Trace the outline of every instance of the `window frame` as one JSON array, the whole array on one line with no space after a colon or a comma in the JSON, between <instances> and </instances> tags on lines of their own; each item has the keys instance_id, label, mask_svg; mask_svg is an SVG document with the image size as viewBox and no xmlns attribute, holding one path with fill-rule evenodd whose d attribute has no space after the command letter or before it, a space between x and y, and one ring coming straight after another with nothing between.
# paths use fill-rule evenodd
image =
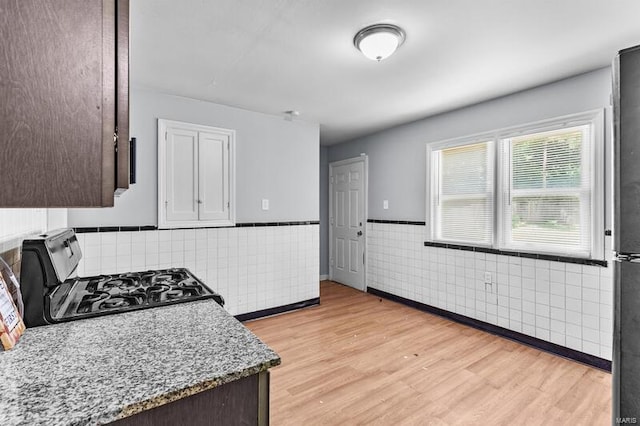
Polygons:
<instances>
[{"instance_id":1,"label":"window frame","mask_svg":"<svg viewBox=\"0 0 640 426\"><path fill-rule=\"evenodd\" d=\"M484 143L488 144L487 153L490 169L494 176L488 176L488 180L495 180L495 175L496 161L495 155L491 155L491 151L495 151L495 141L491 138L482 137L478 138L474 137L443 141L427 145L427 162L430 162L431 167L439 171L439 164L437 164L439 155L434 155L435 151ZM432 181L428 182L426 187L428 192L427 211L430 209L430 215L432 222L426 221L430 225L432 241L436 241L441 242L445 241L449 243L457 244L466 243L462 240L446 240L434 238L438 231L438 226L435 222L438 217L437 208L436 204L429 201L432 194L440 193L439 184L440 186L440 179L433 179L427 171L427 179ZM474 245L480 247L492 247L495 243L495 219L492 225L491 239L489 243L485 243L473 242ZM491 195L492 199L491 208L491 216L495 218L495 210L496 186L493 182Z\"/></svg>"},{"instance_id":2,"label":"window frame","mask_svg":"<svg viewBox=\"0 0 640 426\"><path fill-rule=\"evenodd\" d=\"M581 257L600 260L604 260L605 181L604 177L605 109L597 109L508 127L472 135L426 143L426 236L428 241L446 244L462 245L549 255L576 257ZM584 252L560 250L549 250L510 245L506 241L505 221L507 216L504 203L506 195L505 145L510 138L586 125L591 125L589 146L590 182L591 201L590 208L590 247L588 253ZM434 152L449 148L468 145L483 142L493 142L493 224L493 241L490 245L458 240L446 240L436 238L436 208L433 197L436 192L434 186L438 180L434 175Z\"/></svg>"}]
</instances>

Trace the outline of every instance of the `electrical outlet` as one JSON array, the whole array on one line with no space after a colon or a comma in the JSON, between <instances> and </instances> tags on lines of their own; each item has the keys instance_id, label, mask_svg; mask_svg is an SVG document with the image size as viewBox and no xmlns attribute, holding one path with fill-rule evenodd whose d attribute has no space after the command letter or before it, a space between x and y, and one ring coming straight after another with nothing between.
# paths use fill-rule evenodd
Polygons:
<instances>
[{"instance_id":1,"label":"electrical outlet","mask_svg":"<svg viewBox=\"0 0 640 426\"><path fill-rule=\"evenodd\" d=\"M385 210L389 208L389 204L388 200L383 200L383 209L385 209Z\"/></svg>"},{"instance_id":2,"label":"electrical outlet","mask_svg":"<svg viewBox=\"0 0 640 426\"><path fill-rule=\"evenodd\" d=\"M262 210L269 210L269 200L267 199L262 199Z\"/></svg>"}]
</instances>

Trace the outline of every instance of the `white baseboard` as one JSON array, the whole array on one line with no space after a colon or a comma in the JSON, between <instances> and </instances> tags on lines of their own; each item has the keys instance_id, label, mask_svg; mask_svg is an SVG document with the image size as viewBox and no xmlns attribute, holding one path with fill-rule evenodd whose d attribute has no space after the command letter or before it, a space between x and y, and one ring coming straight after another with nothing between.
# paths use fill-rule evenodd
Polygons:
<instances>
[{"instance_id":1,"label":"white baseboard","mask_svg":"<svg viewBox=\"0 0 640 426\"><path fill-rule=\"evenodd\" d=\"M320 281L329 280L329 275L320 275L319 278Z\"/></svg>"}]
</instances>

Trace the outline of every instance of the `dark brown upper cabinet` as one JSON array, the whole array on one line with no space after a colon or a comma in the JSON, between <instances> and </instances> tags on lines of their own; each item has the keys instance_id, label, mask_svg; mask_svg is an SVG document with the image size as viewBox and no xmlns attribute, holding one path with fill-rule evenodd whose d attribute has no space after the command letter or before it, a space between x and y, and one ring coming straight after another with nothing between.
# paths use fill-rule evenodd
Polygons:
<instances>
[{"instance_id":1,"label":"dark brown upper cabinet","mask_svg":"<svg viewBox=\"0 0 640 426\"><path fill-rule=\"evenodd\" d=\"M129 0L0 0L0 125L0 207L70 207L113 206L115 191L119 192L129 187Z\"/></svg>"}]
</instances>

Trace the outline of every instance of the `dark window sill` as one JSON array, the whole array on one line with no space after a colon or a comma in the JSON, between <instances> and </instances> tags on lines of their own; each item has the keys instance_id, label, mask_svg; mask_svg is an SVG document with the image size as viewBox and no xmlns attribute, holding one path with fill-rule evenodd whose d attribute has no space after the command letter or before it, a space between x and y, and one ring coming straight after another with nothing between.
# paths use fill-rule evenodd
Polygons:
<instances>
[{"instance_id":1,"label":"dark window sill","mask_svg":"<svg viewBox=\"0 0 640 426\"><path fill-rule=\"evenodd\" d=\"M493 254L543 260L596 266L607 267L608 262L604 260L597 260L593 259L572 257L553 255L501 250L491 248L470 246L426 241L423 246L430 247L435 247L460 250Z\"/></svg>"}]
</instances>

